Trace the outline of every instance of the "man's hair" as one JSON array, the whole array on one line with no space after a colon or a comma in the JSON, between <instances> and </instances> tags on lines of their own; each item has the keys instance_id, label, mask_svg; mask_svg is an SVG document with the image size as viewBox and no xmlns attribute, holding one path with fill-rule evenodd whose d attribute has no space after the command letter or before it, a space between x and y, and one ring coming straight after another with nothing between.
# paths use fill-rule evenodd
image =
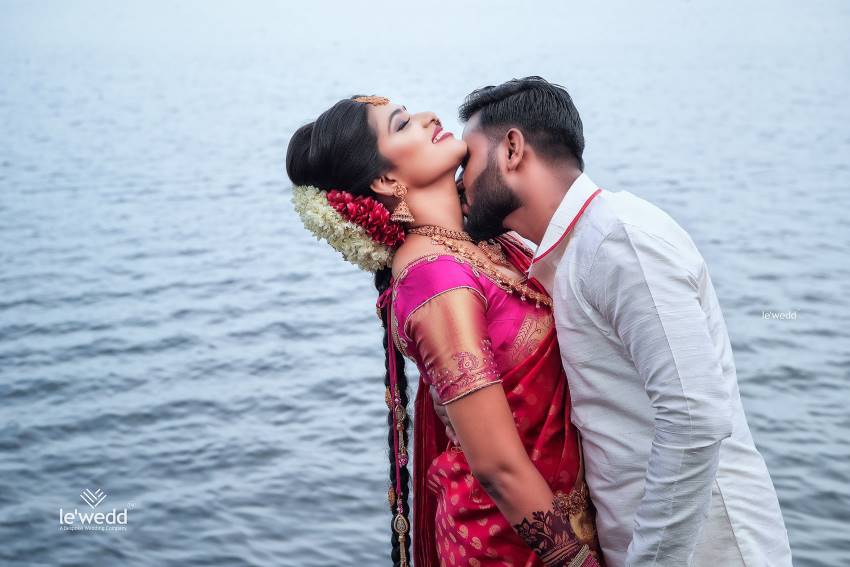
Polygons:
<instances>
[{"instance_id":1,"label":"man's hair","mask_svg":"<svg viewBox=\"0 0 850 567\"><path fill-rule=\"evenodd\" d=\"M580 170L584 170L583 154L584 146L582 122L570 96L564 87L549 82L538 76L530 76L520 79L513 79L497 86L488 86L477 89L468 95L459 109L459 117L462 122L467 122L473 114L480 112L480 127L492 139L500 139L510 127L517 127L537 153L551 159L572 158Z\"/></svg>"}]
</instances>

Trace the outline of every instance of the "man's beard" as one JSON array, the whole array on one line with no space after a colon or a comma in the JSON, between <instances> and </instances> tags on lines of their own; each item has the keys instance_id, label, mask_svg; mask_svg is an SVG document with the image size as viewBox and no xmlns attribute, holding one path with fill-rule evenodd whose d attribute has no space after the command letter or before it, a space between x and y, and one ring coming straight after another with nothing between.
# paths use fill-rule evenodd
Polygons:
<instances>
[{"instance_id":1,"label":"man's beard","mask_svg":"<svg viewBox=\"0 0 850 567\"><path fill-rule=\"evenodd\" d=\"M485 169L481 174L477 182L477 189L474 203L470 205L465 228L472 238L478 241L491 239L509 231L503 227L504 219L522 205L521 201L505 183L496 163L495 156L491 156Z\"/></svg>"}]
</instances>

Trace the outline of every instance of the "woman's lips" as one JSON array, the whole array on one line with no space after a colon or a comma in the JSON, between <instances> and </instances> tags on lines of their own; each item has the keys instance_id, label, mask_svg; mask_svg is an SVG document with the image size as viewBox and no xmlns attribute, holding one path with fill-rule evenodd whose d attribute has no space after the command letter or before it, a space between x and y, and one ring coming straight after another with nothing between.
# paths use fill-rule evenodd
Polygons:
<instances>
[{"instance_id":1,"label":"woman's lips","mask_svg":"<svg viewBox=\"0 0 850 567\"><path fill-rule=\"evenodd\" d=\"M454 135L449 131L444 131L441 127L437 127L434 134L432 138L432 143L438 143L443 140Z\"/></svg>"}]
</instances>

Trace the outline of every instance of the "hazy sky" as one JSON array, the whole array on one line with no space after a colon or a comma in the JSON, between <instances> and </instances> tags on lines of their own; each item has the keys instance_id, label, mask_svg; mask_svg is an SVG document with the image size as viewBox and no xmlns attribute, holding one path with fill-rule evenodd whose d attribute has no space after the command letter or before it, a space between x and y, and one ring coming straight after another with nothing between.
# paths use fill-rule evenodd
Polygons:
<instances>
[{"instance_id":1,"label":"hazy sky","mask_svg":"<svg viewBox=\"0 0 850 567\"><path fill-rule=\"evenodd\" d=\"M289 2L255 1L230 2L149 0L133 3L102 1L56 1L37 2L5 0L0 11L0 47L14 49L32 45L125 46L188 50L211 43L227 43L263 49L271 45L298 45L307 50L329 45L378 45L390 50L451 45L501 50L515 42L544 44L554 35L581 44L633 44L667 46L818 42L843 44L850 21L850 3L839 0L773 1L625 1L582 3L558 1L524 3L497 1L406 3L377 0L366 2L337 1ZM488 12L486 26L476 25L483 12Z\"/></svg>"}]
</instances>

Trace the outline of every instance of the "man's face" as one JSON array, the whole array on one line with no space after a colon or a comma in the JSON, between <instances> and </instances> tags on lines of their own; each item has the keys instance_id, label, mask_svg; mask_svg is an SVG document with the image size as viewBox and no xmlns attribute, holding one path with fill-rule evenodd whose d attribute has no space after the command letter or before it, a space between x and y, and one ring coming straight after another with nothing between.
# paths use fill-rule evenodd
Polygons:
<instances>
[{"instance_id":1,"label":"man's face","mask_svg":"<svg viewBox=\"0 0 850 567\"><path fill-rule=\"evenodd\" d=\"M467 123L464 129L462 139L467 143L468 151L467 157L464 161L460 179L464 190L466 205L462 208L467 217L466 230L475 240L484 240L493 238L508 231L503 225L505 218L522 205L521 201L506 183L500 169L498 155L501 145L500 141L492 140L479 128L479 114L474 114Z\"/></svg>"}]
</instances>

